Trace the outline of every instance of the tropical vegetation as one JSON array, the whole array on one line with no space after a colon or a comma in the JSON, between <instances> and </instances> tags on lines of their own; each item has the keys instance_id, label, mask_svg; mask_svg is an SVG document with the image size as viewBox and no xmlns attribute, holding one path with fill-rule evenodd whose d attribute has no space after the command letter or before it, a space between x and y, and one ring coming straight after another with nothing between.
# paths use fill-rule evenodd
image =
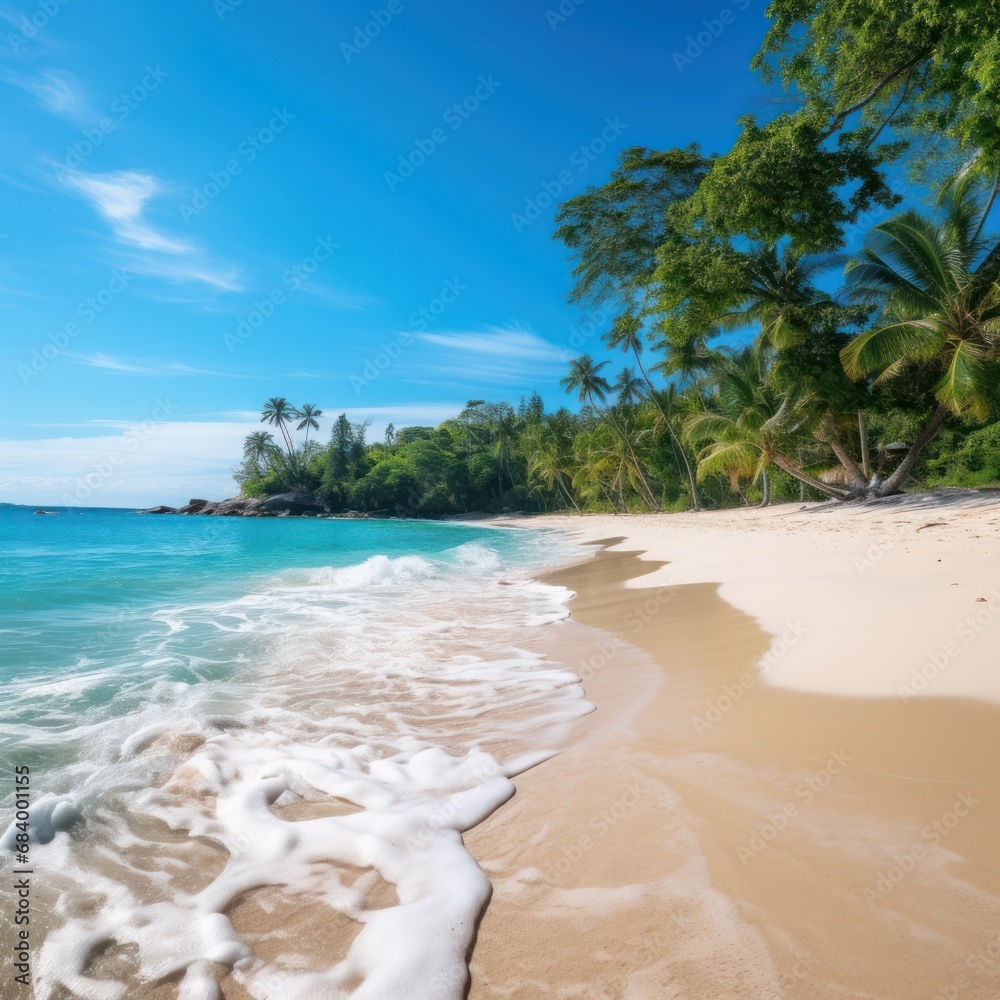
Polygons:
<instances>
[{"instance_id":1,"label":"tropical vegetation","mask_svg":"<svg viewBox=\"0 0 1000 1000\"><path fill-rule=\"evenodd\" d=\"M1000 478L1000 239L994 229L1000 181L1000 0L772 0L761 47L752 64L773 98L770 113L742 117L739 137L728 152L710 155L694 145L665 150L627 148L608 179L559 205L554 236L569 252L572 268L568 302L603 320L603 329L570 364L562 386L579 408L548 410L536 393L516 406L471 399L461 414L437 427L388 428L382 441L366 441L367 428L339 415L326 445L316 439L321 411L270 398L262 411L263 430L249 435L237 477L246 493L256 495L299 486L318 492L334 508L430 515L473 510L683 510L797 499L849 500L885 497L913 487L997 485Z\"/></svg>"}]
</instances>

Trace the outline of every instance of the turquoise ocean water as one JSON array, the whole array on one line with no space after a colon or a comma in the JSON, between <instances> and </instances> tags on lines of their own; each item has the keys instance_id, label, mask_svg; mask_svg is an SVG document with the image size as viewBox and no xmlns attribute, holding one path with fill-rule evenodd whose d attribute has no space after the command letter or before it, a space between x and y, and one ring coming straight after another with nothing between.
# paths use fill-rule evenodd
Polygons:
<instances>
[{"instance_id":1,"label":"turquoise ocean water","mask_svg":"<svg viewBox=\"0 0 1000 1000\"><path fill-rule=\"evenodd\" d=\"M256 997L388 997L404 981L410 997L460 997L465 983L464 951L489 888L459 836L512 793L509 777L544 754L557 729L587 710L576 676L527 647L566 617L564 592L532 582L535 571L578 555L554 534L455 523L157 516L112 509L75 509L42 516L25 507L0 507L1 735L6 768L23 763L32 767L33 859L59 877L51 928L40 948L38 995L127 996L171 967L181 998L211 998L220 965ZM287 956L262 960L255 943L230 923L227 910L251 883L259 890L311 895L364 927L353 947L326 968L305 969L291 942ZM404 905L369 912L362 889L348 891L336 865L367 868L393 884ZM278 819L271 805L325 796L352 803L355 812L308 825ZM215 850L217 875L196 894L182 874L192 848ZM102 971L94 956L111 941L130 955L129 967ZM153 823L175 831L168 839L149 835ZM135 864L137 850L159 859L154 866Z\"/></svg>"}]
</instances>

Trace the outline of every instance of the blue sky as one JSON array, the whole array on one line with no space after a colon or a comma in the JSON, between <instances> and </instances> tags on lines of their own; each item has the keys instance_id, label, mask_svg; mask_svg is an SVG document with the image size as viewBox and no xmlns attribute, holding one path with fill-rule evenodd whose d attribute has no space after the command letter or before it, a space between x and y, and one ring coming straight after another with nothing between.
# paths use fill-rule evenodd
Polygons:
<instances>
[{"instance_id":1,"label":"blue sky","mask_svg":"<svg viewBox=\"0 0 1000 1000\"><path fill-rule=\"evenodd\" d=\"M735 116L755 109L758 87L746 67L764 31L763 1L653 2L646 0L544 0L512 4L406 0L280 3L275 0L177 0L158 6L113 0L38 0L18 7L0 6L0 77L4 110L0 151L0 295L4 410L0 430L0 500L31 503L148 504L232 493L230 471L262 400L276 394L323 407L323 437L337 412L371 418L374 437L387 425L433 424L457 412L469 397L512 401L537 388L551 409L567 401L558 385L581 313L564 302L570 279L563 246L552 241L554 203L604 180L620 150L636 144L662 148L698 140L708 151L727 149L736 134ZM586 347L600 353L597 334Z\"/></svg>"}]
</instances>

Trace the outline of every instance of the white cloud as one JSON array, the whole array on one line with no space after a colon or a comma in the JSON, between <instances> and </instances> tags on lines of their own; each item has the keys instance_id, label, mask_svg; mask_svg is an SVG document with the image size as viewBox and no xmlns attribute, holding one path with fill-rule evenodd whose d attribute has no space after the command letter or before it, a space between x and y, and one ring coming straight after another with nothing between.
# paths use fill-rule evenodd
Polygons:
<instances>
[{"instance_id":1,"label":"white cloud","mask_svg":"<svg viewBox=\"0 0 1000 1000\"><path fill-rule=\"evenodd\" d=\"M425 371L433 370L437 375L452 375L466 383L471 381L486 384L534 384L535 380L556 374L566 363L566 351L547 341L529 328L517 325L508 328L490 327L483 331L465 331L420 334L419 340L436 348L433 362L429 365L418 361L412 368Z\"/></svg>"},{"instance_id":2,"label":"white cloud","mask_svg":"<svg viewBox=\"0 0 1000 1000\"><path fill-rule=\"evenodd\" d=\"M91 355L67 354L75 363L104 370L112 374L170 376L190 375L263 380L269 380L272 376L197 368L180 362L161 362L138 359L127 359L100 353Z\"/></svg>"},{"instance_id":3,"label":"white cloud","mask_svg":"<svg viewBox=\"0 0 1000 1000\"><path fill-rule=\"evenodd\" d=\"M174 254L189 253L193 250L189 243L157 233L144 219L145 205L150 199L163 192L162 186L153 175L142 171L128 170L104 174L90 174L72 169L63 175L63 183L83 195L111 225L119 240L145 249Z\"/></svg>"},{"instance_id":4,"label":"white cloud","mask_svg":"<svg viewBox=\"0 0 1000 1000\"><path fill-rule=\"evenodd\" d=\"M54 506L59 505L148 507L163 503L177 506L192 497L219 499L233 494L236 489L230 470L241 458L243 439L250 432L261 428L257 411L239 411L222 420L178 420L137 422L109 419L87 421L89 429L99 431L82 437L83 425L72 434L48 438L0 441L0 501ZM461 404L431 403L396 407L346 408L348 418L356 423L372 417L368 440L381 440L390 421L398 428L409 425L434 425L459 413ZM323 406L325 413L318 439L325 440L332 422L345 408Z\"/></svg>"},{"instance_id":5,"label":"white cloud","mask_svg":"<svg viewBox=\"0 0 1000 1000\"><path fill-rule=\"evenodd\" d=\"M175 282L201 282L223 291L237 291L241 289L238 268L225 268L205 261L199 250L190 242L159 231L147 218L147 208L153 200L167 192L167 188L151 173L138 170L125 170L103 174L93 174L78 170L63 169L60 174L63 185L86 199L109 224L117 241L127 247L138 248L141 253L131 253L120 263L129 270Z\"/></svg>"},{"instance_id":6,"label":"white cloud","mask_svg":"<svg viewBox=\"0 0 1000 1000\"><path fill-rule=\"evenodd\" d=\"M177 504L200 494L219 499L236 491L229 470L240 458L243 437L256 426L248 422L150 421L146 424L115 421L103 425L108 432L85 437L68 436L31 440L4 440L0 473L0 498L14 502L92 506L150 506L160 503Z\"/></svg>"},{"instance_id":7,"label":"white cloud","mask_svg":"<svg viewBox=\"0 0 1000 1000\"><path fill-rule=\"evenodd\" d=\"M86 103L79 84L73 74L65 71L44 70L36 76L30 76L14 72L7 72L4 76L4 80L32 94L44 109L56 115L77 119L86 112Z\"/></svg>"},{"instance_id":8,"label":"white cloud","mask_svg":"<svg viewBox=\"0 0 1000 1000\"><path fill-rule=\"evenodd\" d=\"M514 329L491 327L483 332L470 332L428 333L420 335L422 340L449 349L473 355L531 360L562 360L562 351L529 329L519 328Z\"/></svg>"},{"instance_id":9,"label":"white cloud","mask_svg":"<svg viewBox=\"0 0 1000 1000\"><path fill-rule=\"evenodd\" d=\"M239 269L231 267L224 269L200 261L193 256L165 258L135 257L126 261L124 265L128 270L162 279L169 282L180 283L192 281L203 283L223 291L241 291L243 286L239 279Z\"/></svg>"},{"instance_id":10,"label":"white cloud","mask_svg":"<svg viewBox=\"0 0 1000 1000\"><path fill-rule=\"evenodd\" d=\"M318 299L334 308L339 309L360 311L369 308L375 301L372 297L335 288L331 288L314 281L307 280L300 283L297 287L297 291Z\"/></svg>"}]
</instances>

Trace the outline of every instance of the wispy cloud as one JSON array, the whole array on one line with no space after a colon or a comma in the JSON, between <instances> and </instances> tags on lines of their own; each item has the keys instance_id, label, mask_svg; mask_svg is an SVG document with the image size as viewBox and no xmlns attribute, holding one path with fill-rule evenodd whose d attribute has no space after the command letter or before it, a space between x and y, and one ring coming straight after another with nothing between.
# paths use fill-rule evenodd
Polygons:
<instances>
[{"instance_id":1,"label":"wispy cloud","mask_svg":"<svg viewBox=\"0 0 1000 1000\"><path fill-rule=\"evenodd\" d=\"M222 291L240 291L243 287L238 269L234 267L223 268L206 262L200 261L195 257L143 257L135 256L126 260L124 264L128 269L138 273L160 278L169 282L180 283L193 281L206 284Z\"/></svg>"},{"instance_id":2,"label":"wispy cloud","mask_svg":"<svg viewBox=\"0 0 1000 1000\"><path fill-rule=\"evenodd\" d=\"M174 254L189 253L193 248L189 243L157 232L145 219L145 206L150 199L163 192L163 187L153 175L145 172L129 170L103 174L90 174L72 169L65 172L62 182L84 196L111 225L116 236L120 241L146 249Z\"/></svg>"},{"instance_id":3,"label":"wispy cloud","mask_svg":"<svg viewBox=\"0 0 1000 1000\"><path fill-rule=\"evenodd\" d=\"M328 287L313 281L303 281L298 286L298 291L318 299L335 308L360 311L369 308L375 301L372 297Z\"/></svg>"},{"instance_id":4,"label":"wispy cloud","mask_svg":"<svg viewBox=\"0 0 1000 1000\"><path fill-rule=\"evenodd\" d=\"M281 377L285 378L332 379L345 380L350 377L342 373L322 371L308 371L300 369L298 370L282 373Z\"/></svg>"},{"instance_id":5,"label":"wispy cloud","mask_svg":"<svg viewBox=\"0 0 1000 1000\"><path fill-rule=\"evenodd\" d=\"M149 204L168 189L152 173L139 170L125 170L102 174L93 174L78 170L63 170L61 174L62 183L69 189L85 198L110 225L114 236L119 243L141 251L132 253L121 263L130 270L176 283L193 281L206 284L223 291L241 291L238 268L225 267L206 261L192 242L161 232L147 218Z\"/></svg>"},{"instance_id":6,"label":"wispy cloud","mask_svg":"<svg viewBox=\"0 0 1000 1000\"><path fill-rule=\"evenodd\" d=\"M2 79L6 82L18 87L33 95L42 108L54 114L73 119L81 118L87 111L87 103L81 87L73 74L65 71L51 70L44 70L33 76L12 71L5 72Z\"/></svg>"},{"instance_id":7,"label":"wispy cloud","mask_svg":"<svg viewBox=\"0 0 1000 1000\"><path fill-rule=\"evenodd\" d=\"M422 334L420 339L433 344L469 354L499 358L519 358L527 360L560 361L562 354L559 348L545 340L529 329L489 327L485 332L453 332L436 334L432 333Z\"/></svg>"},{"instance_id":8,"label":"wispy cloud","mask_svg":"<svg viewBox=\"0 0 1000 1000\"><path fill-rule=\"evenodd\" d=\"M248 373L198 368L179 362L161 362L122 358L100 353L90 355L71 354L67 355L77 364L100 369L111 374L141 376L207 376L229 378L261 380L269 380L270 376Z\"/></svg>"},{"instance_id":9,"label":"wispy cloud","mask_svg":"<svg viewBox=\"0 0 1000 1000\"><path fill-rule=\"evenodd\" d=\"M436 375L451 375L466 381L473 381L488 384L517 384L533 378L556 373L565 362L564 351L521 324L506 328L489 327L482 331L464 331L420 334L419 340L436 348L432 366L418 362L414 367L423 370L433 369Z\"/></svg>"}]
</instances>

